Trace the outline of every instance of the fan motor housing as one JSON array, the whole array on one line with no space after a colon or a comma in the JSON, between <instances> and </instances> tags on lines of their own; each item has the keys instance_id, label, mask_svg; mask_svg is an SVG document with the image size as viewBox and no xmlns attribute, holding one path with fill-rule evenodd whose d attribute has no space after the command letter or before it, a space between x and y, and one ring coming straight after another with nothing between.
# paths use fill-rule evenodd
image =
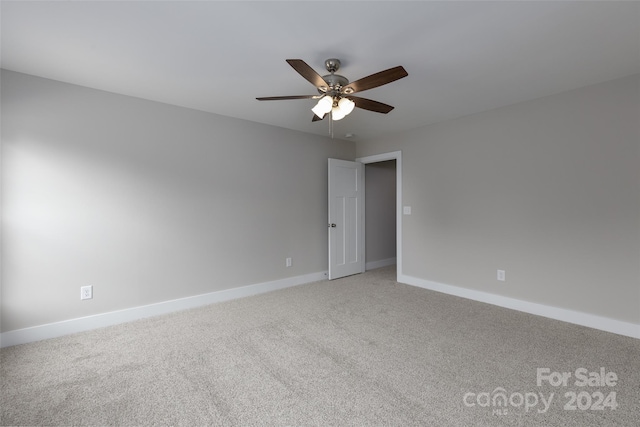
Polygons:
<instances>
[{"instance_id":1,"label":"fan motor housing","mask_svg":"<svg viewBox=\"0 0 640 427\"><path fill-rule=\"evenodd\" d=\"M334 89L338 89L345 86L349 83L349 80L345 77L341 75L335 74L330 74L321 77L327 82L329 88Z\"/></svg>"}]
</instances>

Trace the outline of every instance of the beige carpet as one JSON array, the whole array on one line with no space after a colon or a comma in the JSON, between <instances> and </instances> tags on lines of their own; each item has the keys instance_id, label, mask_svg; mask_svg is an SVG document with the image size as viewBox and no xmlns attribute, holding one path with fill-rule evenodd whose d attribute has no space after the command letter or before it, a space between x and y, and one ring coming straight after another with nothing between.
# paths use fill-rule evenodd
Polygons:
<instances>
[{"instance_id":1,"label":"beige carpet","mask_svg":"<svg viewBox=\"0 0 640 427\"><path fill-rule=\"evenodd\" d=\"M1 351L1 421L3 425L290 425L562 426L640 426L640 341L395 283L395 269L385 268L330 282L321 282L60 338L6 348ZM600 371L601 366L618 377L615 385L576 386L575 370ZM572 374L566 386L537 385L537 367ZM545 412L542 400L554 394ZM507 398L504 406L498 395L502 392ZM613 391L617 408L611 409ZM578 398L572 404L571 392Z\"/></svg>"}]
</instances>

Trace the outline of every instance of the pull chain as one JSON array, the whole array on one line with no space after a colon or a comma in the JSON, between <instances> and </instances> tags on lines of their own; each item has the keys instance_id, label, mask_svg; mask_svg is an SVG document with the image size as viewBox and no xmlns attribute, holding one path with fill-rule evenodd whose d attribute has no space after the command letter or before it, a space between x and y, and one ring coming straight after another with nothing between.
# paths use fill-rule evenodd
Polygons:
<instances>
[{"instance_id":1,"label":"pull chain","mask_svg":"<svg viewBox=\"0 0 640 427\"><path fill-rule=\"evenodd\" d=\"M333 114L334 113L330 112L330 121L329 119L330 125L330 135L332 139L334 139L333 122Z\"/></svg>"}]
</instances>

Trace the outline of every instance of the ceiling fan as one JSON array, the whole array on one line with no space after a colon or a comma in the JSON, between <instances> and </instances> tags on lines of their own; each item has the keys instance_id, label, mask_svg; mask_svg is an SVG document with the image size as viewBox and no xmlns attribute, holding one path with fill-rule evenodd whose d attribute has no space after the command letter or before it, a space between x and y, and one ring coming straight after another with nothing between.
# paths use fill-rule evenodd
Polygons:
<instances>
[{"instance_id":1,"label":"ceiling fan","mask_svg":"<svg viewBox=\"0 0 640 427\"><path fill-rule=\"evenodd\" d=\"M335 73L340 67L341 63L339 59L332 58L325 61L325 67L329 74L321 76L302 59L290 59L286 60L298 73L317 88L318 95L305 95L261 97L255 99L262 101L303 99L319 99L318 103L311 109L314 113L312 121L318 121L323 119L325 115L330 113L331 120L340 120L352 111L354 107L385 114L391 111L394 107L380 102L356 96L352 94L384 85L407 76L406 70L401 66L394 67L368 76L350 83L348 79L341 75Z\"/></svg>"}]
</instances>

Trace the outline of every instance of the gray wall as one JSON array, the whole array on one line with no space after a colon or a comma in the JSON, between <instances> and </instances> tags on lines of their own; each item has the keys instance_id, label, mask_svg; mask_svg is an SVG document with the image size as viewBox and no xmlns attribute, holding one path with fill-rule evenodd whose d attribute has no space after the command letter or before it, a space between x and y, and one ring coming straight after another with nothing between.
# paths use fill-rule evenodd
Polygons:
<instances>
[{"instance_id":1,"label":"gray wall","mask_svg":"<svg viewBox=\"0 0 640 427\"><path fill-rule=\"evenodd\" d=\"M330 139L81 87L2 70L2 98L2 319L2 332L53 322L304 274L327 270L327 157L351 160L355 157L355 143ZM87 301L78 299L81 285L94 285L94 299ZM293 267L285 268L285 257L293 257Z\"/></svg>"},{"instance_id":2,"label":"gray wall","mask_svg":"<svg viewBox=\"0 0 640 427\"><path fill-rule=\"evenodd\" d=\"M393 136L357 143L357 157L399 150L403 153L403 205L412 205L412 215L403 217L403 271L408 276L640 324L640 75L629 77L425 127ZM496 269L506 269L506 283L496 281Z\"/></svg>"},{"instance_id":3,"label":"gray wall","mask_svg":"<svg viewBox=\"0 0 640 427\"><path fill-rule=\"evenodd\" d=\"M365 164L365 246L365 254L367 263L396 257L396 160Z\"/></svg>"}]
</instances>

